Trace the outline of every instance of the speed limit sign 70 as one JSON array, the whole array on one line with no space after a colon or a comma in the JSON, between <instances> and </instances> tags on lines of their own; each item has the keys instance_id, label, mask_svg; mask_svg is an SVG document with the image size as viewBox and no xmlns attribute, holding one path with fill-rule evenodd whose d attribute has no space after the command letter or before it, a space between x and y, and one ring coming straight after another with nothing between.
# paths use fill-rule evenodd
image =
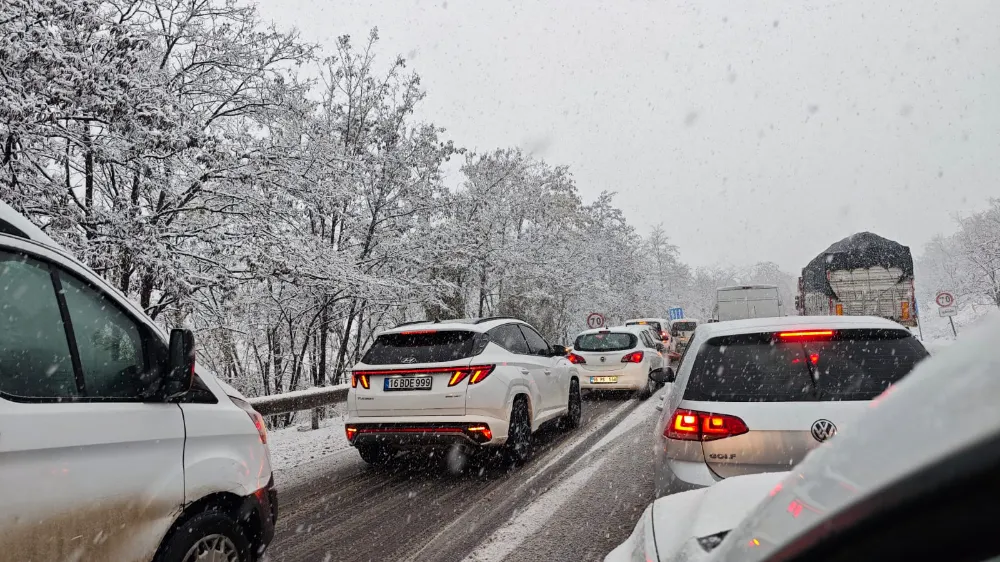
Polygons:
<instances>
[{"instance_id":1,"label":"speed limit sign 70","mask_svg":"<svg viewBox=\"0 0 1000 562\"><path fill-rule=\"evenodd\" d=\"M945 291L941 291L937 293L935 300L938 306L944 308L953 306L955 303L955 298L953 294L949 292Z\"/></svg>"},{"instance_id":2,"label":"speed limit sign 70","mask_svg":"<svg viewBox=\"0 0 1000 562\"><path fill-rule=\"evenodd\" d=\"M594 312L589 314L586 320L588 328L593 329L600 328L604 327L605 323L605 319L603 315L596 312Z\"/></svg>"}]
</instances>

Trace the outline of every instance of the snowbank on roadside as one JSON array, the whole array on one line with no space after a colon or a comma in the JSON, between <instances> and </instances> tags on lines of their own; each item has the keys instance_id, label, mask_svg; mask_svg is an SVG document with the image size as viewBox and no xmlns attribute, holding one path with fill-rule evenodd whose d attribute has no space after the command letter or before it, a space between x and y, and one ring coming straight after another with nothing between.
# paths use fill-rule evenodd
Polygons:
<instances>
[{"instance_id":1,"label":"snowbank on roadside","mask_svg":"<svg viewBox=\"0 0 1000 562\"><path fill-rule=\"evenodd\" d=\"M278 470L286 470L351 447L346 440L344 428L346 415L335 413L332 417L320 421L320 429L312 430L308 419L300 425L269 432L268 437L273 469Z\"/></svg>"}]
</instances>

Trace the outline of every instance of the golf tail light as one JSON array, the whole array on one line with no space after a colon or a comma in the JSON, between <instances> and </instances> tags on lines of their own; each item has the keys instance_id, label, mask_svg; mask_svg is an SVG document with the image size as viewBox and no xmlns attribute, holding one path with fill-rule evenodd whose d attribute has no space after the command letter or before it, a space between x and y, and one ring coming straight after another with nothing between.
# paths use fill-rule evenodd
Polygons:
<instances>
[{"instance_id":1,"label":"golf tail light","mask_svg":"<svg viewBox=\"0 0 1000 562\"><path fill-rule=\"evenodd\" d=\"M834 334L834 330L807 330L803 331L778 332L778 338L782 340L792 340L797 341L830 339Z\"/></svg>"},{"instance_id":2,"label":"golf tail light","mask_svg":"<svg viewBox=\"0 0 1000 562\"><path fill-rule=\"evenodd\" d=\"M737 417L723 414L715 414L683 409L678 409L674 413L664 433L666 438L679 440L710 441L743 434L750 431L743 420Z\"/></svg>"},{"instance_id":3,"label":"golf tail light","mask_svg":"<svg viewBox=\"0 0 1000 562\"><path fill-rule=\"evenodd\" d=\"M574 353L570 353L567 357L570 362L574 364L586 364L586 359L579 355Z\"/></svg>"},{"instance_id":4,"label":"golf tail light","mask_svg":"<svg viewBox=\"0 0 1000 562\"><path fill-rule=\"evenodd\" d=\"M359 383L365 389L370 389L370 380L369 375L361 372L352 372L351 382L352 388L357 388Z\"/></svg>"},{"instance_id":5,"label":"golf tail light","mask_svg":"<svg viewBox=\"0 0 1000 562\"><path fill-rule=\"evenodd\" d=\"M644 354L642 351L636 351L623 356L621 362L624 363L639 363L643 360Z\"/></svg>"}]
</instances>

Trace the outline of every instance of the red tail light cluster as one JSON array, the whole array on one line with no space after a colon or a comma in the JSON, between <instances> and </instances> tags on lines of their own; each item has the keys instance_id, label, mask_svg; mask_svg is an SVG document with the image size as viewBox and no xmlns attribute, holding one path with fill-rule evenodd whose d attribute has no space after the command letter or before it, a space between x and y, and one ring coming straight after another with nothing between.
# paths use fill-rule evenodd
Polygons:
<instances>
[{"instance_id":1,"label":"red tail light cluster","mask_svg":"<svg viewBox=\"0 0 1000 562\"><path fill-rule=\"evenodd\" d=\"M567 358L571 363L576 364L586 364L586 360L581 356L577 354L573 353L568 353Z\"/></svg>"},{"instance_id":2,"label":"red tail light cluster","mask_svg":"<svg viewBox=\"0 0 1000 562\"><path fill-rule=\"evenodd\" d=\"M450 367L407 369L373 370L352 371L352 387L357 388L359 382L364 389L370 389L370 377L378 375L421 375L444 374L450 375L448 385L450 387L454 386L468 378L470 385L479 383L493 372L495 365L480 365L465 367Z\"/></svg>"},{"instance_id":3,"label":"red tail light cluster","mask_svg":"<svg viewBox=\"0 0 1000 562\"><path fill-rule=\"evenodd\" d=\"M345 432L348 442L353 443L358 434L420 434L426 435L465 434L477 443L485 443L492 440L492 432L488 424L475 424L467 425L457 424L436 426L419 424L411 426L393 424L382 426L376 425L363 426L345 425Z\"/></svg>"},{"instance_id":4,"label":"red tail light cluster","mask_svg":"<svg viewBox=\"0 0 1000 562\"><path fill-rule=\"evenodd\" d=\"M640 351L635 351L624 356L621 360L622 363L639 363L643 360L644 352Z\"/></svg>"},{"instance_id":5,"label":"red tail light cluster","mask_svg":"<svg viewBox=\"0 0 1000 562\"><path fill-rule=\"evenodd\" d=\"M747 425L739 417L721 414L715 414L683 409L679 409L674 412L663 434L669 439L699 441L710 441L743 434L749 431Z\"/></svg>"},{"instance_id":6,"label":"red tail light cluster","mask_svg":"<svg viewBox=\"0 0 1000 562\"><path fill-rule=\"evenodd\" d=\"M235 397L230 397L232 402L247 413L254 425L258 433L261 444L267 444L267 431L265 422L261 414L256 411L248 402Z\"/></svg>"}]
</instances>

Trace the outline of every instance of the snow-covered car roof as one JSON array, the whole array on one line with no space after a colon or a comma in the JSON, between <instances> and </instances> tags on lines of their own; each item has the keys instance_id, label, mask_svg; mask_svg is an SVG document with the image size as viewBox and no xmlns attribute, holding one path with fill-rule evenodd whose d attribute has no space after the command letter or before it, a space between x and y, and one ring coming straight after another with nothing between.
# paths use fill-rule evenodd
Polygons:
<instances>
[{"instance_id":1,"label":"snow-covered car roof","mask_svg":"<svg viewBox=\"0 0 1000 562\"><path fill-rule=\"evenodd\" d=\"M707 338L719 336L744 334L784 330L839 329L884 329L907 330L904 326L897 323L883 318L871 316L788 316L786 317L772 317L727 321L704 324L698 325L698 333Z\"/></svg>"},{"instance_id":2,"label":"snow-covered car roof","mask_svg":"<svg viewBox=\"0 0 1000 562\"><path fill-rule=\"evenodd\" d=\"M625 320L624 324L631 322L656 322L669 325L671 321L667 318L645 317L642 318L637 318Z\"/></svg>"},{"instance_id":3,"label":"snow-covered car roof","mask_svg":"<svg viewBox=\"0 0 1000 562\"><path fill-rule=\"evenodd\" d=\"M5 234L25 238L37 243L45 245L63 252L62 247L53 240L38 227L3 201L0 201L0 220L13 228L17 232L11 232L9 227L0 227L0 235Z\"/></svg>"},{"instance_id":4,"label":"snow-covered car roof","mask_svg":"<svg viewBox=\"0 0 1000 562\"><path fill-rule=\"evenodd\" d=\"M1000 392L1000 319L995 319L967 333L953 345L921 363L905 378L870 403L869 410L829 441L811 452L770 495L766 495L763 500L721 543L712 560L749 561L765 559L795 538L807 534L818 541L827 533L836 532L839 526L826 524L848 508L891 486L896 490L901 482L932 467L941 467L954 477L961 463L956 462L963 454L976 455L976 445L1000 438L1000 409L996 406ZM789 509L797 504L804 508L795 510L795 517L789 516Z\"/></svg>"},{"instance_id":5,"label":"snow-covered car roof","mask_svg":"<svg viewBox=\"0 0 1000 562\"><path fill-rule=\"evenodd\" d=\"M585 330L581 332L576 336L577 338L584 335L603 333L629 333L638 335L640 332L652 330L652 328L648 325L635 325L629 326L621 325L619 326L607 327Z\"/></svg>"},{"instance_id":6,"label":"snow-covered car roof","mask_svg":"<svg viewBox=\"0 0 1000 562\"><path fill-rule=\"evenodd\" d=\"M380 335L422 330L459 331L486 332L491 329L502 324L513 323L528 324L523 321L515 318L505 317L494 317L496 318L466 319L453 319L436 322L431 320L407 323L379 332Z\"/></svg>"}]
</instances>

